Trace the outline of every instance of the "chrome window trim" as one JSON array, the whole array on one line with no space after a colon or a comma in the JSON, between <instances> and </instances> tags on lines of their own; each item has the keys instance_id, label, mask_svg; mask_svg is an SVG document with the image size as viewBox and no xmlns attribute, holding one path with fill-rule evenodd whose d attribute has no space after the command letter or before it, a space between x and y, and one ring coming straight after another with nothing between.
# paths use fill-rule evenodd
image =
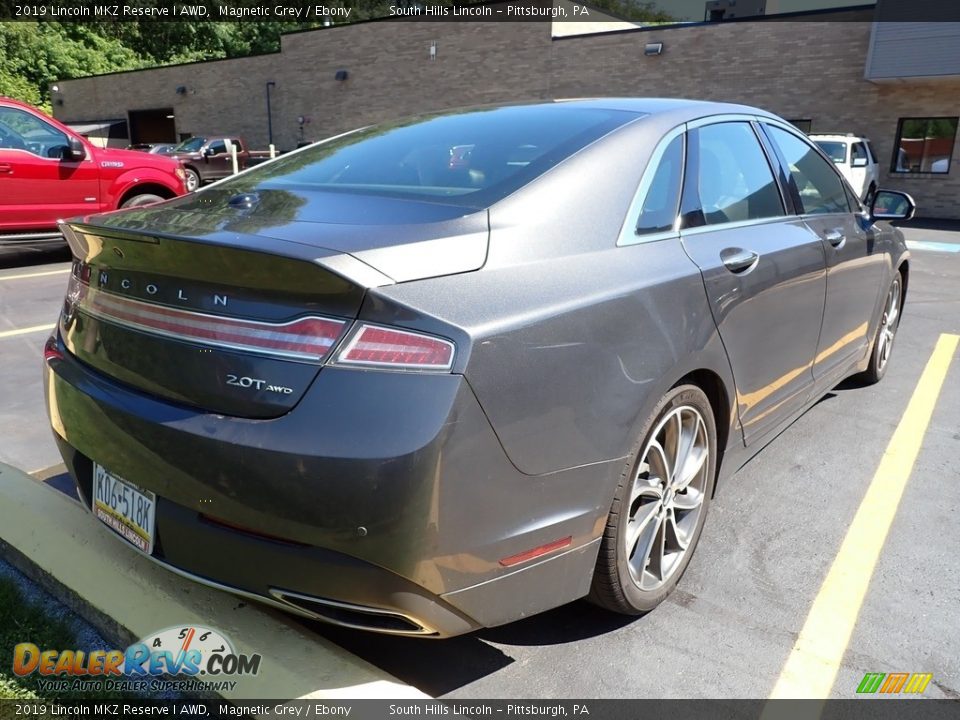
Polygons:
<instances>
[{"instance_id":1,"label":"chrome window trim","mask_svg":"<svg viewBox=\"0 0 960 720\"><path fill-rule=\"evenodd\" d=\"M658 143L650 157L621 228L616 245L621 247L676 238L678 237L679 205L679 197L672 230L649 233L639 233L636 227L647 195L664 154L671 143L686 132L687 124L681 124L668 131ZM684 141L682 158L680 191L682 195L684 169L686 162L686 144Z\"/></svg>"},{"instance_id":2,"label":"chrome window trim","mask_svg":"<svg viewBox=\"0 0 960 720\"><path fill-rule=\"evenodd\" d=\"M837 165L815 142L791 125L777 120L773 118L758 116L756 119L758 123L763 122L778 127L786 132L793 135L800 141L805 143L809 146L823 158L833 170L836 176L840 178L842 184L852 192L853 196L859 200L859 196L837 167ZM862 202L860 202L860 208L848 210L849 214L857 214L863 209ZM812 214L815 217L835 213L824 213L822 214ZM798 212L797 215L803 217L806 213ZM847 148L849 156L850 147L848 143ZM834 214L847 214L840 211ZM775 141L771 137L771 143Z\"/></svg>"},{"instance_id":3,"label":"chrome window trim","mask_svg":"<svg viewBox=\"0 0 960 720\"><path fill-rule=\"evenodd\" d=\"M698 235L714 230L736 229L797 219L822 218L829 214L812 214L792 213L788 211L784 190L780 188L775 169L771 167L759 135L756 140L767 161L769 169L778 188L783 214L778 216L715 224L678 230L679 212L675 221L674 230L643 234L636 232L636 224L655 174L669 144L678 136L690 130L712 125L733 122L744 122L749 124L756 136L759 129L756 124L767 123L790 133L811 147L829 162L835 173L845 182L834 163L827 158L820 148L789 123L772 116L730 113L702 117L673 128L662 137L650 158L621 229L617 242L618 247ZM853 213L836 212L828 215L846 216ZM687 148L684 142L684 167L685 171Z\"/></svg>"},{"instance_id":4,"label":"chrome window trim","mask_svg":"<svg viewBox=\"0 0 960 720\"><path fill-rule=\"evenodd\" d=\"M704 225L680 230L681 237L701 234L711 230L724 229L733 229L765 224L796 218L798 216L789 211L784 191L780 186L777 170L771 164L775 158L770 158L758 133L757 122L767 117L747 114L723 114L700 118L686 124L688 130L696 129L712 125L736 122L742 122L747 124L752 132L767 166L781 202L782 214L778 216Z\"/></svg>"},{"instance_id":5,"label":"chrome window trim","mask_svg":"<svg viewBox=\"0 0 960 720\"><path fill-rule=\"evenodd\" d=\"M780 216L753 219L709 225L704 225L696 227L683 229L679 231L680 237L694 236L720 230L729 230L776 223L781 223L785 221L799 221L801 217L790 214L785 214Z\"/></svg>"},{"instance_id":6,"label":"chrome window trim","mask_svg":"<svg viewBox=\"0 0 960 720\"><path fill-rule=\"evenodd\" d=\"M782 166L778 154L778 149L770 138L760 126L759 121L755 119L750 124L752 130L757 138L772 174L781 200L784 216L797 215L794 201L787 194L789 188L782 183L780 179L787 180L789 177L782 177L785 170Z\"/></svg>"},{"instance_id":7,"label":"chrome window trim","mask_svg":"<svg viewBox=\"0 0 960 720\"><path fill-rule=\"evenodd\" d=\"M687 123L687 129L691 130L709 125L718 124L729 122L747 122L749 123L762 118L764 116L759 116L747 114L734 114L722 114L698 118Z\"/></svg>"}]
</instances>

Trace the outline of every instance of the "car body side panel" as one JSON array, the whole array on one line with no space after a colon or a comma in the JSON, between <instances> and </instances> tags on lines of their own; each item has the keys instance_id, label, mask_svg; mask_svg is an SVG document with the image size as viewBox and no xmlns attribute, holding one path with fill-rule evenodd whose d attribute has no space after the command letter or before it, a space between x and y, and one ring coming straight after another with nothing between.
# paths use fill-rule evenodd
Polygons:
<instances>
[{"instance_id":1,"label":"car body side panel","mask_svg":"<svg viewBox=\"0 0 960 720\"><path fill-rule=\"evenodd\" d=\"M834 374L862 357L872 338L869 328L874 327L875 310L880 293L885 293L887 271L884 266L889 264L889 248L884 249L878 246L875 229L850 213L807 216L804 222L821 238L826 258L826 297L823 320L813 372L815 378ZM838 246L825 239L831 234L840 233L843 239Z\"/></svg>"},{"instance_id":2,"label":"car body side panel","mask_svg":"<svg viewBox=\"0 0 960 720\"><path fill-rule=\"evenodd\" d=\"M523 474L536 475L627 456L637 438L635 432L658 397L685 374L704 367L723 379L732 395L729 366L718 338L698 270L684 253L678 238L557 259L543 263L533 283L527 267L498 268L455 279L443 278L373 290L370 295L384 300L361 310L361 317L391 324L407 324L400 306L412 307L462 329L470 338L466 375L510 459ZM503 234L491 241L513 241ZM506 292L507 288L523 288L522 292Z\"/></svg>"},{"instance_id":3,"label":"car body side panel","mask_svg":"<svg viewBox=\"0 0 960 720\"><path fill-rule=\"evenodd\" d=\"M825 284L824 255L819 238L798 218L784 218L747 227L690 232L684 236L684 247L701 268L715 320L730 358L737 387L737 403L746 441L763 434L783 416L803 405L812 393L813 378L811 372L823 315ZM738 275L725 268L720 253L736 249L745 249L759 254L756 266Z\"/></svg>"}]
</instances>

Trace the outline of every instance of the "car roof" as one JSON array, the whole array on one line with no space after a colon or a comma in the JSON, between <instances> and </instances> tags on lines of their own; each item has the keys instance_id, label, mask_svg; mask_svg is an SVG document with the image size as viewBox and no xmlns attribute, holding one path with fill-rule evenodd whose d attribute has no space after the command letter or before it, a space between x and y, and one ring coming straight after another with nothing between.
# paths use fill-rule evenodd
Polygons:
<instances>
[{"instance_id":1,"label":"car roof","mask_svg":"<svg viewBox=\"0 0 960 720\"><path fill-rule=\"evenodd\" d=\"M642 115L652 116L669 114L690 119L720 114L744 114L777 117L768 111L755 107L741 104L680 98L636 97L597 97L591 98L556 99L552 102L557 105L571 105L585 107L591 107L632 112Z\"/></svg>"}]
</instances>

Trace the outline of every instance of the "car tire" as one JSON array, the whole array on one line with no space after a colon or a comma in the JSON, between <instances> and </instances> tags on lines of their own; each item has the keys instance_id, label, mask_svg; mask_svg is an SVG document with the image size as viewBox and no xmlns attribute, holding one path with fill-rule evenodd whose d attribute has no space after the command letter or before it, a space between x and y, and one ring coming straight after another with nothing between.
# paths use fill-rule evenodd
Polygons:
<instances>
[{"instance_id":1,"label":"car tire","mask_svg":"<svg viewBox=\"0 0 960 720\"><path fill-rule=\"evenodd\" d=\"M130 197L123 202L120 207L123 208L128 208L139 207L156 203L162 202L165 198L153 193L142 193Z\"/></svg>"},{"instance_id":2,"label":"car tire","mask_svg":"<svg viewBox=\"0 0 960 720\"><path fill-rule=\"evenodd\" d=\"M674 388L661 399L645 424L621 476L601 542L589 600L611 611L629 615L639 615L654 609L673 591L690 561L702 531L716 476L716 426L711 406L702 389L692 385L681 385Z\"/></svg>"},{"instance_id":3,"label":"car tire","mask_svg":"<svg viewBox=\"0 0 960 720\"><path fill-rule=\"evenodd\" d=\"M200 186L201 182L199 174L194 170L190 168L185 168L185 181L186 191L191 192L197 190Z\"/></svg>"},{"instance_id":4,"label":"car tire","mask_svg":"<svg viewBox=\"0 0 960 720\"><path fill-rule=\"evenodd\" d=\"M901 272L897 271L885 298L883 307L869 362L868 368L859 377L867 384L873 384L879 382L884 376L887 370L891 353L901 317L903 304L903 276Z\"/></svg>"}]
</instances>

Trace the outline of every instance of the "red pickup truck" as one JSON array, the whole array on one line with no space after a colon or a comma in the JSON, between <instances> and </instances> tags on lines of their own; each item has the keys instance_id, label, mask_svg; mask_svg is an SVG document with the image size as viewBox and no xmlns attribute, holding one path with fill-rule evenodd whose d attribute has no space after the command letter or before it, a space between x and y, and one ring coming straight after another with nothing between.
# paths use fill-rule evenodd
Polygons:
<instances>
[{"instance_id":1,"label":"red pickup truck","mask_svg":"<svg viewBox=\"0 0 960 720\"><path fill-rule=\"evenodd\" d=\"M54 119L27 104L0 96L0 244L25 243L61 239L56 225L60 219L147 204L186 193L184 170L178 161L167 157L133 151L99 148Z\"/></svg>"}]
</instances>

